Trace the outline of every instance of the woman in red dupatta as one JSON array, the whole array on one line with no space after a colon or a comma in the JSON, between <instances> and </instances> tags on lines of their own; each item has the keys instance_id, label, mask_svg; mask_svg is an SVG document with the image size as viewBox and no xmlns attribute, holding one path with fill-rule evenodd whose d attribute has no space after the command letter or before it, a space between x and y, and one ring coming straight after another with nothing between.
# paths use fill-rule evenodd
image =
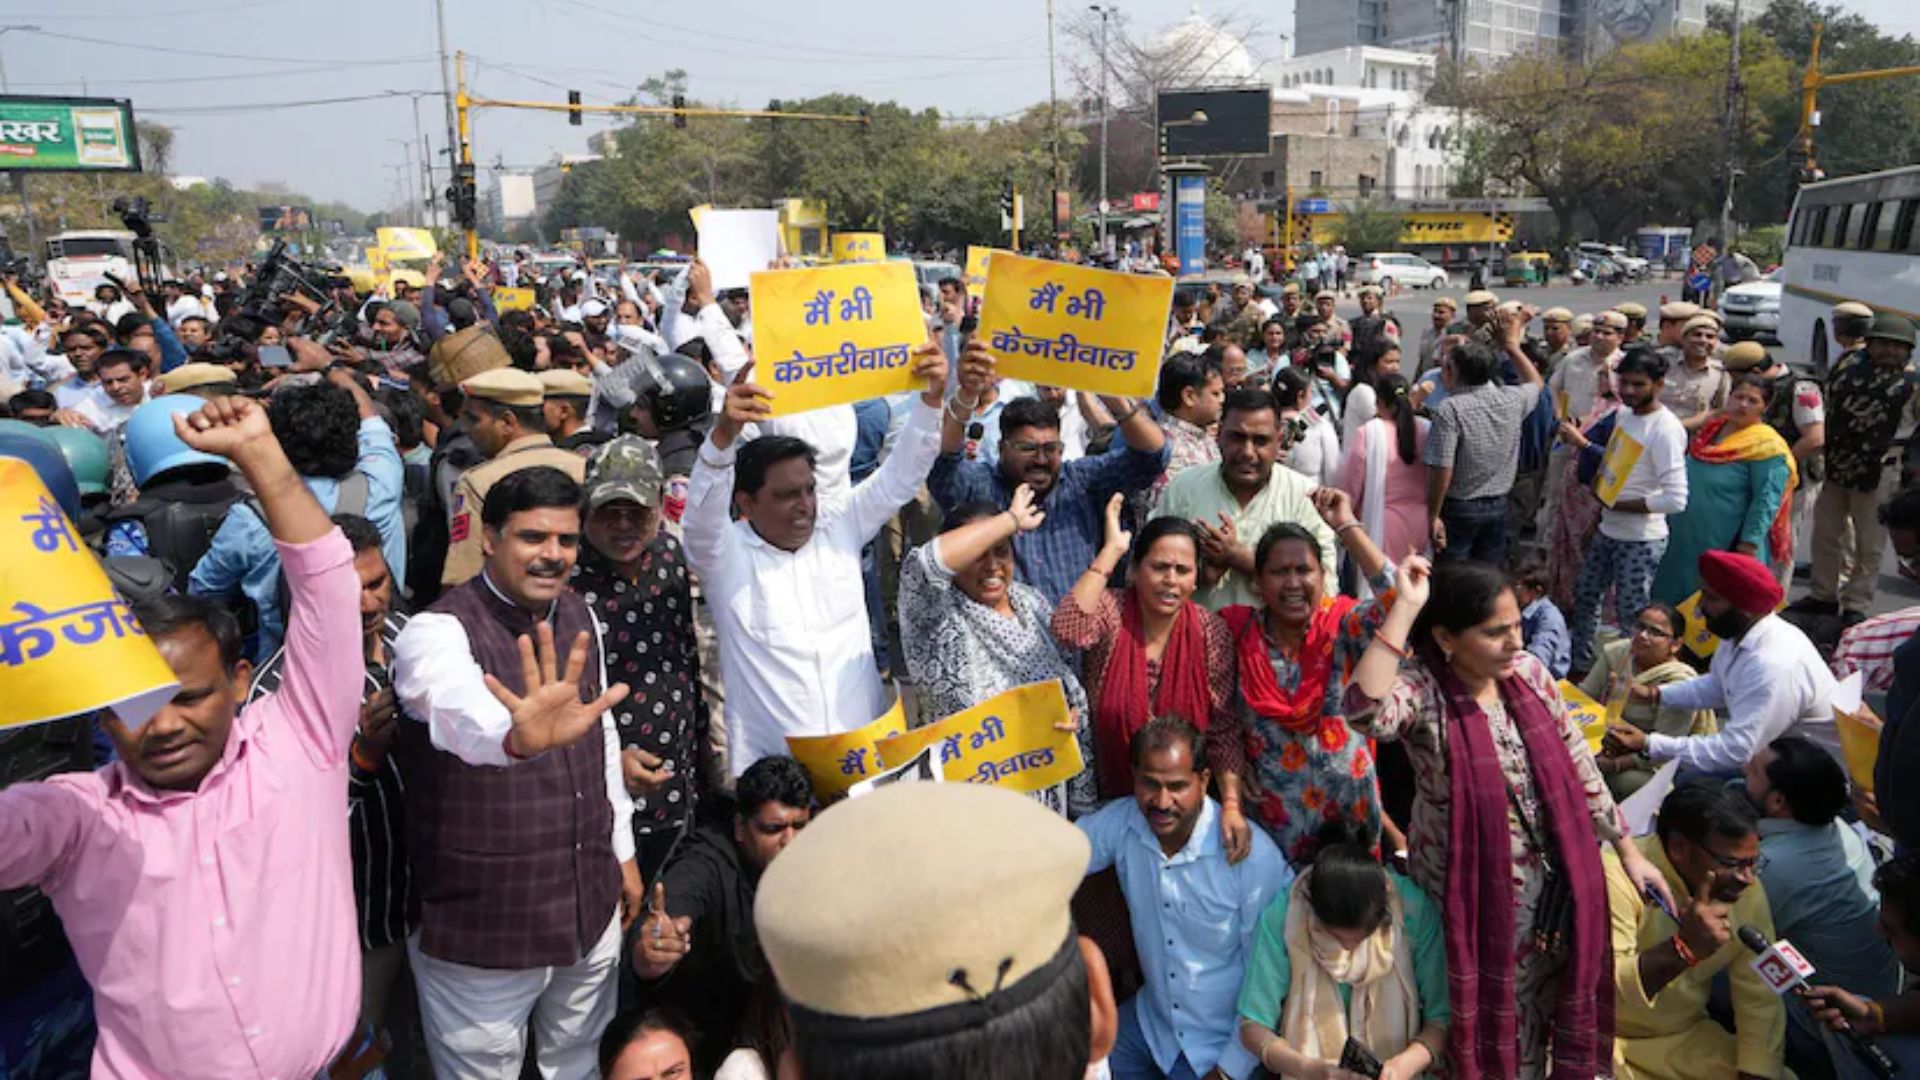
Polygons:
<instances>
[{"instance_id":1,"label":"woman in red dupatta","mask_svg":"<svg viewBox=\"0 0 1920 1080\"><path fill-rule=\"evenodd\" d=\"M1207 734L1207 761L1218 786L1222 829L1231 860L1238 861L1251 847L1251 831L1242 813L1239 779L1246 769L1233 708L1234 666L1232 642L1222 621L1189 599L1197 585L1199 538L1193 524L1182 519L1159 518L1143 526L1137 541L1119 525L1122 496L1116 495L1107 504L1105 545L1053 615L1053 631L1063 645L1085 651L1085 685L1091 708L1096 777L1101 798L1129 797L1134 793L1128 746L1133 735L1153 717L1176 714ZM1133 559L1129 588L1108 589L1108 579L1131 547Z\"/></svg>"},{"instance_id":2,"label":"woman in red dupatta","mask_svg":"<svg viewBox=\"0 0 1920 1080\"><path fill-rule=\"evenodd\" d=\"M1346 698L1348 722L1376 738L1405 740L1415 770L1417 794L1409 827L1409 876L1443 906L1452 1014L1448 1056L1452 1080L1582 1080L1611 1074L1614 993L1607 895L1598 845L1612 843L1631 881L1672 901L1664 879L1619 827L1619 815L1583 739L1543 665L1523 649L1518 602L1498 569L1464 561L1445 562L1428 577L1428 564L1414 557L1398 568L1395 604L1354 671Z\"/></svg>"},{"instance_id":3,"label":"woman in red dupatta","mask_svg":"<svg viewBox=\"0 0 1920 1080\"><path fill-rule=\"evenodd\" d=\"M1363 825L1371 836L1383 836L1383 821L1371 741L1353 733L1342 716L1343 686L1391 604L1391 565L1355 517L1350 497L1340 489L1322 487L1312 495L1317 511L1339 538L1377 598L1364 602L1342 595L1327 596L1327 572L1317 540L1304 526L1289 521L1274 525L1258 540L1254 555L1254 583L1263 600L1260 606L1233 605L1220 610L1235 642L1247 764L1243 787L1255 818L1295 867L1311 862L1316 836L1329 821L1349 820ZM1387 851L1404 850L1405 839L1389 819L1384 830Z\"/></svg>"}]
</instances>

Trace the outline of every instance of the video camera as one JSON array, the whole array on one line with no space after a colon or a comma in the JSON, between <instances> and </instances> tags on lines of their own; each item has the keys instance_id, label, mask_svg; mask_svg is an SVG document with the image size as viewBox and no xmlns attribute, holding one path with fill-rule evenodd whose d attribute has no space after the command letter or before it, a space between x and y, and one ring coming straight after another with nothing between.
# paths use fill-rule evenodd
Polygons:
<instances>
[{"instance_id":1,"label":"video camera","mask_svg":"<svg viewBox=\"0 0 1920 1080\"><path fill-rule=\"evenodd\" d=\"M133 259L137 281L143 290L156 291L163 275L159 241L155 238L152 227L155 222L166 222L166 217L152 214L149 201L144 197L129 198L122 196L112 201L111 208L128 230L134 233Z\"/></svg>"},{"instance_id":2,"label":"video camera","mask_svg":"<svg viewBox=\"0 0 1920 1080\"><path fill-rule=\"evenodd\" d=\"M339 313L328 290L342 280L331 269L304 263L286 254L286 241L277 240L241 295L233 311L219 322L219 336L207 347L208 356L216 362L226 363L253 356L259 339L267 326L279 323L279 302L289 295L306 296L321 307L307 318L305 330L318 330L324 342L341 332ZM335 317L331 325L327 319L331 312Z\"/></svg>"}]
</instances>

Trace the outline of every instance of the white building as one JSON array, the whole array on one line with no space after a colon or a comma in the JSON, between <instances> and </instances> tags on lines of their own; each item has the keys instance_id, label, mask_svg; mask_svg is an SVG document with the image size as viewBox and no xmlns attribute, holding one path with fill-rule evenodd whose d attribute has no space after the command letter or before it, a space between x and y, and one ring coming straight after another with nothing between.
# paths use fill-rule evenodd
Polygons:
<instances>
[{"instance_id":1,"label":"white building","mask_svg":"<svg viewBox=\"0 0 1920 1080\"><path fill-rule=\"evenodd\" d=\"M1330 86L1424 93L1434 80L1437 58L1434 54L1356 45L1303 55L1268 63L1264 72L1276 90L1302 86Z\"/></svg>"},{"instance_id":2,"label":"white building","mask_svg":"<svg viewBox=\"0 0 1920 1080\"><path fill-rule=\"evenodd\" d=\"M518 224L535 216L537 208L535 196L535 176L524 173L496 173L493 178L493 184L484 195L481 217L485 229L496 236L503 235Z\"/></svg>"},{"instance_id":3,"label":"white building","mask_svg":"<svg viewBox=\"0 0 1920 1080\"><path fill-rule=\"evenodd\" d=\"M1354 46L1269 62L1264 73L1274 88L1272 129L1275 134L1329 135L1383 140L1387 146L1387 167L1378 193L1385 198L1403 200L1444 198L1455 171L1463 114L1458 110L1431 105L1425 99L1437 66L1435 55L1366 46Z\"/></svg>"}]
</instances>

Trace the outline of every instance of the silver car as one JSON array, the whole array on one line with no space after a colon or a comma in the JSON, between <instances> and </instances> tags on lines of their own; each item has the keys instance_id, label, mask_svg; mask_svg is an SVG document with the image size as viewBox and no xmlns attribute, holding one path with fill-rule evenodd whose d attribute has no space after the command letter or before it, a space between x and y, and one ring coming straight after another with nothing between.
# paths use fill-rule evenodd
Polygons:
<instances>
[{"instance_id":1,"label":"silver car","mask_svg":"<svg viewBox=\"0 0 1920 1080\"><path fill-rule=\"evenodd\" d=\"M1724 321L1726 338L1733 340L1764 337L1777 342L1780 325L1782 287L1777 271L1759 280L1729 287L1720 298L1718 307Z\"/></svg>"},{"instance_id":2,"label":"silver car","mask_svg":"<svg viewBox=\"0 0 1920 1080\"><path fill-rule=\"evenodd\" d=\"M1369 253L1356 259L1352 282L1356 284L1370 284L1390 289L1394 285L1410 288L1444 288L1449 286L1449 278L1445 270L1416 255L1405 253Z\"/></svg>"}]
</instances>

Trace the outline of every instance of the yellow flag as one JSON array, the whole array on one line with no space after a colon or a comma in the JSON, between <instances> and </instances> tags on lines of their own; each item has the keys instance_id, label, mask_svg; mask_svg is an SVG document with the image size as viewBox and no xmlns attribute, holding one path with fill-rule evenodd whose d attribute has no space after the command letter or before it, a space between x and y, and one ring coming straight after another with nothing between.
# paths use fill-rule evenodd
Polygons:
<instances>
[{"instance_id":1,"label":"yellow flag","mask_svg":"<svg viewBox=\"0 0 1920 1080\"><path fill-rule=\"evenodd\" d=\"M1079 774L1085 766L1075 734L1055 727L1068 721L1070 714L1061 684L1055 680L1015 688L944 720L879 742L879 752L885 761L898 764L909 761L929 744L941 743L942 776L948 781L990 784L1024 792L1044 791Z\"/></svg>"},{"instance_id":2,"label":"yellow flag","mask_svg":"<svg viewBox=\"0 0 1920 1080\"><path fill-rule=\"evenodd\" d=\"M534 306L536 297L535 290L531 288L520 287L512 288L503 287L492 290L491 298L496 311L503 313L512 311L529 310Z\"/></svg>"},{"instance_id":3,"label":"yellow flag","mask_svg":"<svg viewBox=\"0 0 1920 1080\"><path fill-rule=\"evenodd\" d=\"M811 775L816 795L823 803L840 797L855 783L884 771L877 745L880 741L904 733L907 729L903 703L897 700L892 708L874 721L853 731L827 736L787 736L790 753Z\"/></svg>"},{"instance_id":4,"label":"yellow flag","mask_svg":"<svg viewBox=\"0 0 1920 1080\"><path fill-rule=\"evenodd\" d=\"M115 595L103 569L29 464L14 458L0 458L0 602L8 605L0 614L0 730L64 718L108 707L129 727L138 727L170 700L178 687L170 667L144 633L125 604Z\"/></svg>"},{"instance_id":5,"label":"yellow flag","mask_svg":"<svg viewBox=\"0 0 1920 1080\"><path fill-rule=\"evenodd\" d=\"M394 227L376 229L376 244L385 254L389 262L430 260L437 252L437 245L431 232L427 229Z\"/></svg>"},{"instance_id":6,"label":"yellow flag","mask_svg":"<svg viewBox=\"0 0 1920 1080\"><path fill-rule=\"evenodd\" d=\"M831 252L835 261L843 263L883 261L886 256L884 234L871 232L833 233L831 240Z\"/></svg>"},{"instance_id":7,"label":"yellow flag","mask_svg":"<svg viewBox=\"0 0 1920 1080\"><path fill-rule=\"evenodd\" d=\"M999 252L990 261L978 334L997 358L996 372L1000 377L1121 397L1148 397L1155 392L1174 286L1172 278L1109 271Z\"/></svg>"},{"instance_id":8,"label":"yellow flag","mask_svg":"<svg viewBox=\"0 0 1920 1080\"><path fill-rule=\"evenodd\" d=\"M967 250L964 278L966 289L970 298L977 300L984 298L990 259L995 249L979 246L969 246Z\"/></svg>"},{"instance_id":9,"label":"yellow flag","mask_svg":"<svg viewBox=\"0 0 1920 1080\"><path fill-rule=\"evenodd\" d=\"M912 376L913 350L928 340L912 266L905 262L880 262L761 272L750 275L757 363L751 380L772 392L772 413L779 417L924 387L924 381Z\"/></svg>"}]
</instances>

